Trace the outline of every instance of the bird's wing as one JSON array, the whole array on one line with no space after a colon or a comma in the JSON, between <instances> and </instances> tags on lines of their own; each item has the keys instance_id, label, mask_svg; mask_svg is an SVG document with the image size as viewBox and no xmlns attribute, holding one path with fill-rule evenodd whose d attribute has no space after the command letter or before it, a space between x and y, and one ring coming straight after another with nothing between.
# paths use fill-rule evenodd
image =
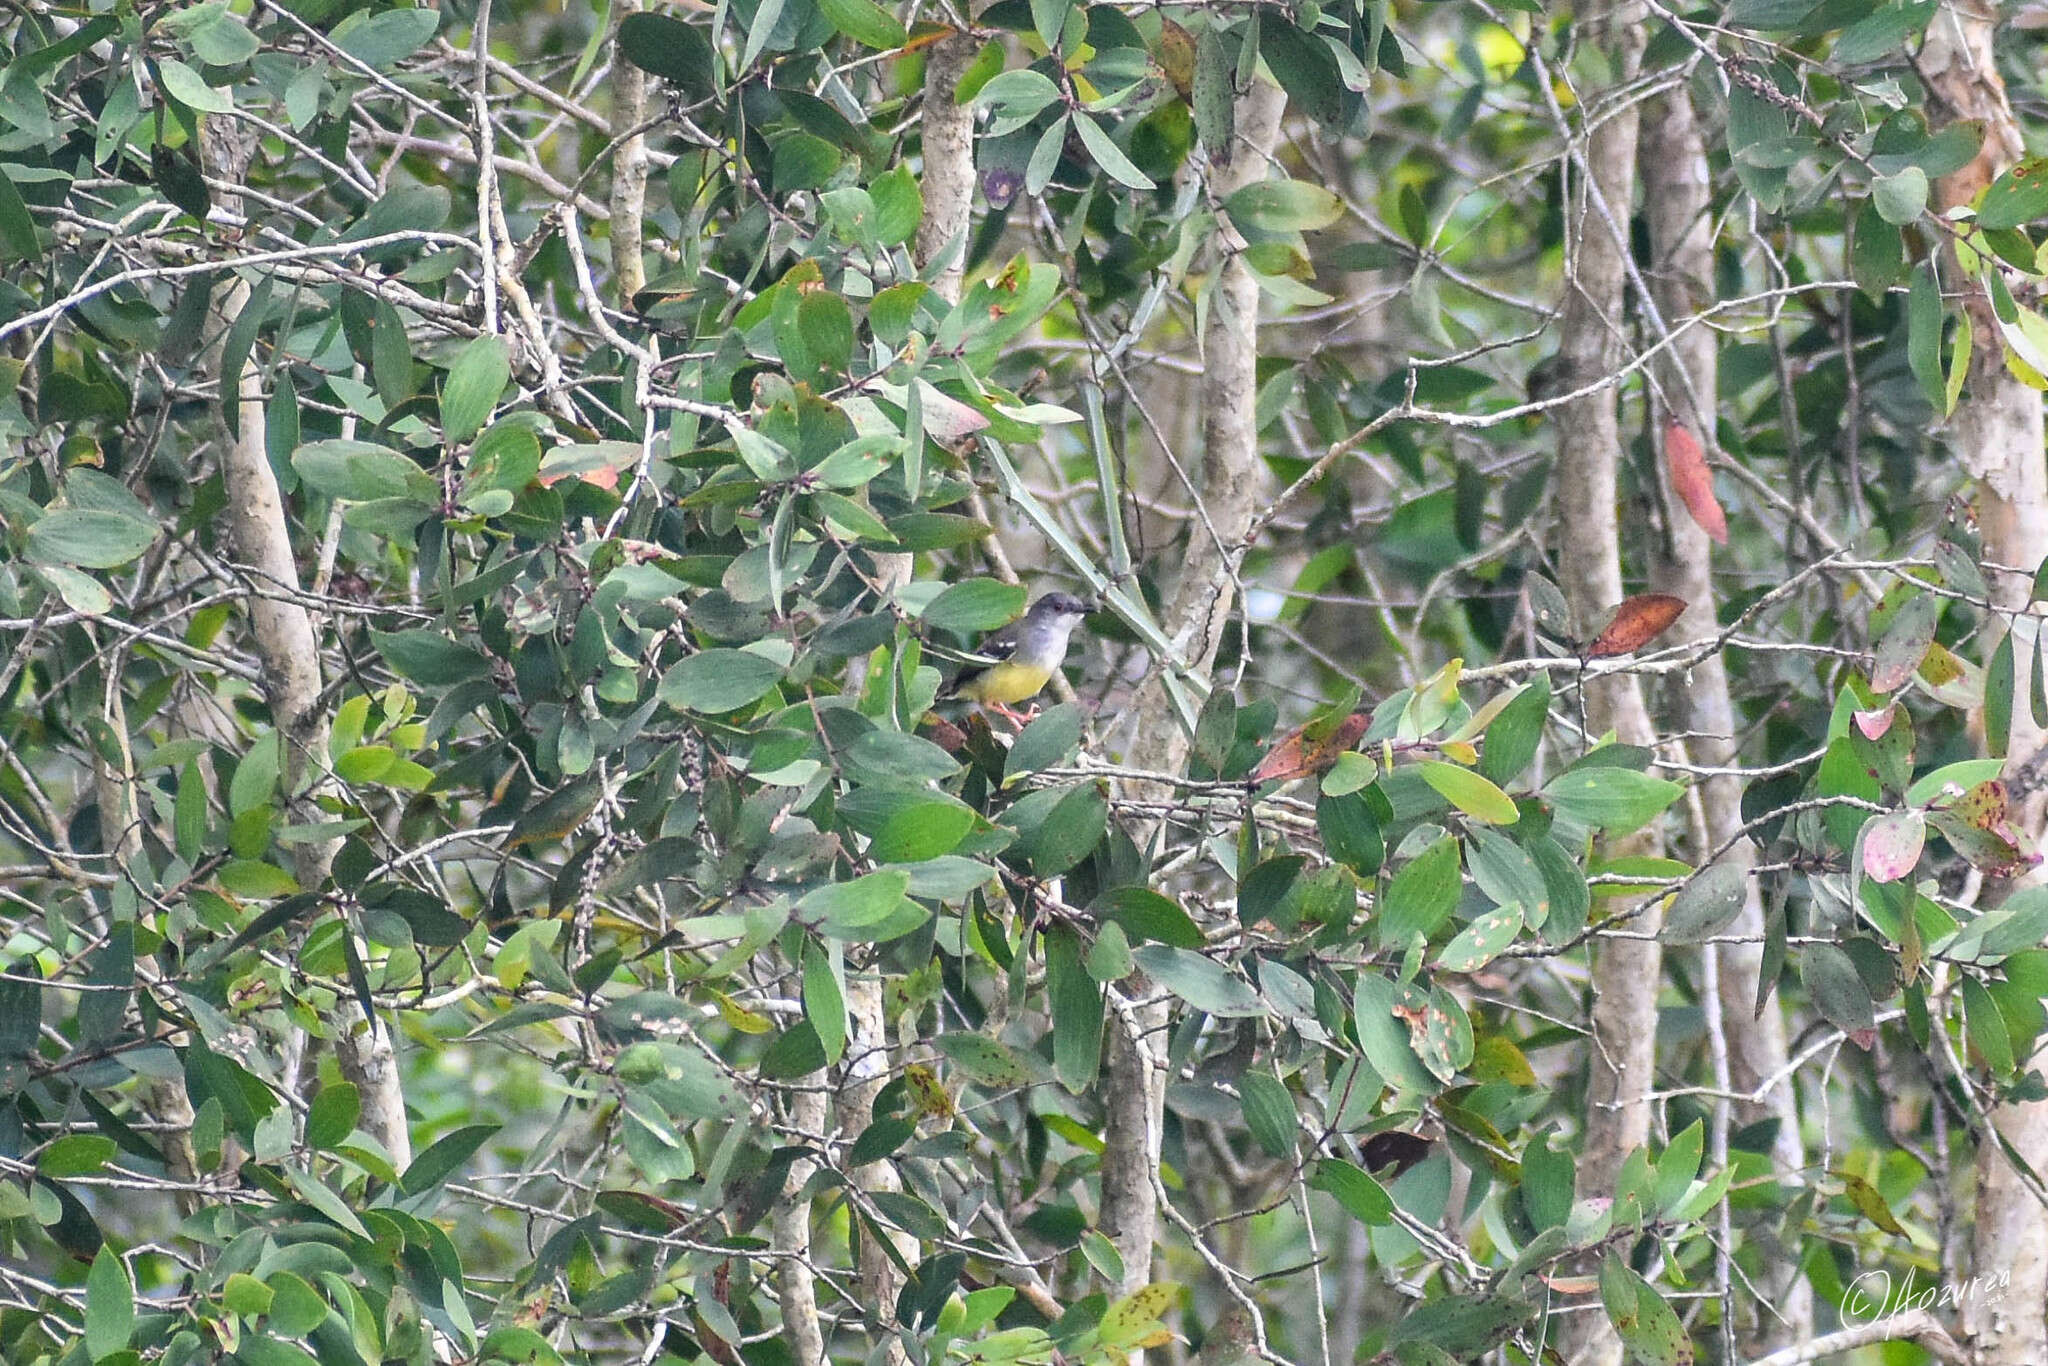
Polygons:
<instances>
[{"instance_id":1,"label":"bird's wing","mask_svg":"<svg viewBox=\"0 0 2048 1366\"><path fill-rule=\"evenodd\" d=\"M991 667L1011 657L1017 648L1021 631L1021 621L995 630L976 643L973 656L951 682L947 690L949 695L957 692L962 685L985 672Z\"/></svg>"}]
</instances>

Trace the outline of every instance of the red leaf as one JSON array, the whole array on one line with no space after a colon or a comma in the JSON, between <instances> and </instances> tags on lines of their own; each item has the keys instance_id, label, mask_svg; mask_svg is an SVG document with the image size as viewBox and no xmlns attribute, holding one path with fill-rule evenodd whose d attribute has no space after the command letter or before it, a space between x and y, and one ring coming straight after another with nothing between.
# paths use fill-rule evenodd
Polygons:
<instances>
[{"instance_id":1,"label":"red leaf","mask_svg":"<svg viewBox=\"0 0 2048 1366\"><path fill-rule=\"evenodd\" d=\"M1338 755L1352 748L1363 735L1370 722L1369 713L1359 712L1347 716L1331 730L1326 723L1313 723L1296 729L1281 739L1264 757L1252 776L1255 782L1289 781L1321 772L1335 763ZM1324 728L1329 732L1320 738L1313 738L1310 731Z\"/></svg>"},{"instance_id":2,"label":"red leaf","mask_svg":"<svg viewBox=\"0 0 2048 1366\"><path fill-rule=\"evenodd\" d=\"M1606 624L1585 651L1586 658L1605 658L1630 653L1657 637L1673 625L1688 605L1685 600L1669 594L1649 593L1629 597L1614 609Z\"/></svg>"},{"instance_id":3,"label":"red leaf","mask_svg":"<svg viewBox=\"0 0 2048 1366\"><path fill-rule=\"evenodd\" d=\"M1906 810L1880 816L1864 827L1863 862L1865 874L1874 881L1882 883L1896 881L1912 872L1922 851L1925 837L1925 820L1918 811Z\"/></svg>"},{"instance_id":4,"label":"red leaf","mask_svg":"<svg viewBox=\"0 0 2048 1366\"><path fill-rule=\"evenodd\" d=\"M1711 474L1699 443L1683 423L1673 420L1667 427L1665 435L1665 452L1670 480L1674 491L1685 505L1692 518L1717 544L1728 544L1728 529L1725 514L1713 490Z\"/></svg>"},{"instance_id":5,"label":"red leaf","mask_svg":"<svg viewBox=\"0 0 2048 1366\"><path fill-rule=\"evenodd\" d=\"M1880 739L1888 732L1894 718L1895 704L1888 704L1884 709L1860 710L1853 712L1853 719L1858 729L1866 739L1874 742Z\"/></svg>"}]
</instances>

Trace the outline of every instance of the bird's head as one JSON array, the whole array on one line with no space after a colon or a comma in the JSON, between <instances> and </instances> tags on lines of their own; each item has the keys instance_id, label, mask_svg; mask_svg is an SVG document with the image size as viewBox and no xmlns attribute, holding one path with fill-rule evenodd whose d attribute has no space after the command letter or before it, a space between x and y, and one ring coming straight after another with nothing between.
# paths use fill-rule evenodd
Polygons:
<instances>
[{"instance_id":1,"label":"bird's head","mask_svg":"<svg viewBox=\"0 0 2048 1366\"><path fill-rule=\"evenodd\" d=\"M1041 621L1050 622L1058 620L1070 627L1097 609L1097 604L1070 594L1055 591L1040 598L1030 607L1028 615Z\"/></svg>"}]
</instances>

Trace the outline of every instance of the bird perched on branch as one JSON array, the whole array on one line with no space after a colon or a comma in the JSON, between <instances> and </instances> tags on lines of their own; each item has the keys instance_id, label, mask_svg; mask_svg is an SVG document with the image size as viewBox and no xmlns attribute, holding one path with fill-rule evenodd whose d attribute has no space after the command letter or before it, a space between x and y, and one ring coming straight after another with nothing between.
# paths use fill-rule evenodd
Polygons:
<instances>
[{"instance_id":1,"label":"bird perched on branch","mask_svg":"<svg viewBox=\"0 0 2048 1366\"><path fill-rule=\"evenodd\" d=\"M1021 619L984 637L976 647L975 658L953 682L948 695L967 699L1021 726L1030 716L1017 713L1012 707L1036 696L1062 665L1073 628L1097 607L1094 603L1063 592L1050 592L1036 601Z\"/></svg>"}]
</instances>

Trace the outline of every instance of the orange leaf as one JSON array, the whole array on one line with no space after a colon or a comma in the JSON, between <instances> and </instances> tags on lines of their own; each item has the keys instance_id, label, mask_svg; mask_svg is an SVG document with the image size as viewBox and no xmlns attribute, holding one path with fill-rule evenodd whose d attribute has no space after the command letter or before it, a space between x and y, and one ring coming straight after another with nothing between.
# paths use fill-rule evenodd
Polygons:
<instances>
[{"instance_id":1,"label":"orange leaf","mask_svg":"<svg viewBox=\"0 0 2048 1366\"><path fill-rule=\"evenodd\" d=\"M1335 763L1338 755L1352 748L1363 735L1370 722L1370 714L1359 712L1348 716L1321 738L1312 738L1309 733L1315 723L1295 729L1284 737L1268 752L1252 775L1255 782L1289 781L1321 772Z\"/></svg>"},{"instance_id":2,"label":"orange leaf","mask_svg":"<svg viewBox=\"0 0 2048 1366\"><path fill-rule=\"evenodd\" d=\"M1725 514L1713 491L1711 475L1701 445L1683 423L1673 420L1667 427L1665 435L1665 452L1670 480L1674 491L1685 505L1692 518L1717 544L1728 544L1728 528Z\"/></svg>"},{"instance_id":3,"label":"orange leaf","mask_svg":"<svg viewBox=\"0 0 2048 1366\"><path fill-rule=\"evenodd\" d=\"M1605 658L1626 654L1638 649L1670 628L1688 606L1685 600L1669 594L1649 593L1629 597L1616 607L1603 628L1584 652L1587 658Z\"/></svg>"},{"instance_id":4,"label":"orange leaf","mask_svg":"<svg viewBox=\"0 0 2048 1366\"><path fill-rule=\"evenodd\" d=\"M906 44L895 53L899 56L910 54L932 45L955 34L958 30L942 25L920 23Z\"/></svg>"}]
</instances>

